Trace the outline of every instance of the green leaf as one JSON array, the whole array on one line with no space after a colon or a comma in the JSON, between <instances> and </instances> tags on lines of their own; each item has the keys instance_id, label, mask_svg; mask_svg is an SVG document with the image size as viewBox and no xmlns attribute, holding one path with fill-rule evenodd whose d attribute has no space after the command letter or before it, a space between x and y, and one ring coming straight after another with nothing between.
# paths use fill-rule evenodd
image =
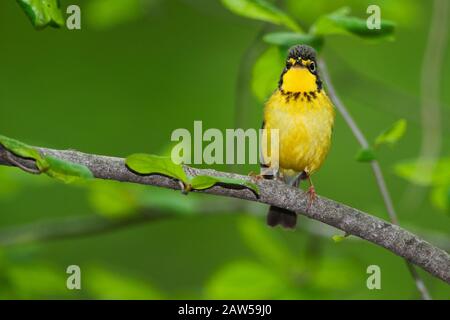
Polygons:
<instances>
[{"instance_id":1,"label":"green leaf","mask_svg":"<svg viewBox=\"0 0 450 320\"><path fill-rule=\"evenodd\" d=\"M448 214L450 214L450 185L446 185L448 186L439 186L435 187L432 189L430 198L431 202L435 208L439 210Z\"/></svg>"},{"instance_id":2,"label":"green leaf","mask_svg":"<svg viewBox=\"0 0 450 320\"><path fill-rule=\"evenodd\" d=\"M107 299L105 300L116 299L135 300L162 299L163 297L162 293L147 281L130 276L126 273L109 270L103 267L97 266L88 266L84 274L86 287L87 291L94 296L95 299Z\"/></svg>"},{"instance_id":3,"label":"green leaf","mask_svg":"<svg viewBox=\"0 0 450 320\"><path fill-rule=\"evenodd\" d=\"M299 25L289 16L281 10L269 2L265 0L221 0L222 4L231 11L236 14L249 18L272 23L278 25L283 25L288 28L294 31L300 32L302 31Z\"/></svg>"},{"instance_id":4,"label":"green leaf","mask_svg":"<svg viewBox=\"0 0 450 320\"><path fill-rule=\"evenodd\" d=\"M86 179L92 179L93 175L89 168L86 167L86 166L59 159L51 156L45 156L45 166L42 165L43 162L38 160L37 165L41 171L46 173L49 176L58 180L66 183L70 183Z\"/></svg>"},{"instance_id":5,"label":"green leaf","mask_svg":"<svg viewBox=\"0 0 450 320\"><path fill-rule=\"evenodd\" d=\"M436 160L438 161L426 160L406 160L396 164L394 167L395 174L404 179L412 183L422 186L441 186L450 185L450 157L447 157Z\"/></svg>"},{"instance_id":6,"label":"green leaf","mask_svg":"<svg viewBox=\"0 0 450 320\"><path fill-rule=\"evenodd\" d=\"M205 206L209 205L208 200L194 196L186 197L179 193L174 193L169 190L160 188L151 188L140 186L133 186L133 190L139 187L135 192L138 204L140 208L148 209L163 212L168 212L182 216L186 216L197 215L202 212L202 210ZM215 200L211 200L211 202Z\"/></svg>"},{"instance_id":7,"label":"green leaf","mask_svg":"<svg viewBox=\"0 0 450 320\"><path fill-rule=\"evenodd\" d=\"M85 15L87 23L91 26L98 29L106 29L134 21L144 16L157 1L155 0L148 0L144 1L140 0L90 0L84 5L85 9Z\"/></svg>"},{"instance_id":8,"label":"green leaf","mask_svg":"<svg viewBox=\"0 0 450 320\"><path fill-rule=\"evenodd\" d=\"M261 264L250 261L239 261L229 264L221 268L206 285L206 299L275 299L285 292L290 287L289 280L280 273L275 272L271 269Z\"/></svg>"},{"instance_id":9,"label":"green leaf","mask_svg":"<svg viewBox=\"0 0 450 320\"><path fill-rule=\"evenodd\" d=\"M155 155L145 154L134 154L126 158L126 165L132 170L142 175L158 174L174 178L180 180L186 185L198 190L201 190L209 188L217 184L247 188L254 192L257 197L259 194L259 189L257 185L248 181L244 180L222 177L214 177L201 175L193 177L188 177L184 171L183 166L172 162L171 157L163 157Z\"/></svg>"},{"instance_id":10,"label":"green leaf","mask_svg":"<svg viewBox=\"0 0 450 320\"><path fill-rule=\"evenodd\" d=\"M313 47L318 51L320 51L323 45L323 37L319 37L314 35L309 34L305 34L293 32L272 32L274 33L269 33L264 36L263 39L266 43L279 46L285 49L300 44L306 44Z\"/></svg>"},{"instance_id":11,"label":"green leaf","mask_svg":"<svg viewBox=\"0 0 450 320\"><path fill-rule=\"evenodd\" d=\"M132 170L140 174L147 175L154 174L158 174L174 178L179 180L187 184L190 182L181 164L176 164L172 161L170 157L164 157L155 155L147 154L134 154L127 157L126 161L126 165Z\"/></svg>"},{"instance_id":12,"label":"green leaf","mask_svg":"<svg viewBox=\"0 0 450 320\"><path fill-rule=\"evenodd\" d=\"M34 148L17 140L13 139L3 136L0 135L0 144L9 151L18 156L24 158L36 160L40 159L42 157L38 151Z\"/></svg>"},{"instance_id":13,"label":"green leaf","mask_svg":"<svg viewBox=\"0 0 450 320\"><path fill-rule=\"evenodd\" d=\"M252 79L251 83L252 91L255 96L260 102L264 102L274 91L277 87L278 81L285 62L285 58L280 47L272 46L263 53L257 60L253 67L252 74Z\"/></svg>"},{"instance_id":14,"label":"green leaf","mask_svg":"<svg viewBox=\"0 0 450 320\"><path fill-rule=\"evenodd\" d=\"M326 291L331 290L348 290L356 287L363 281L365 281L365 274L358 272L359 266L353 261L347 259L337 258L333 256L325 255L321 257L320 264L316 270L314 270L311 281L315 287Z\"/></svg>"},{"instance_id":15,"label":"green leaf","mask_svg":"<svg viewBox=\"0 0 450 320\"><path fill-rule=\"evenodd\" d=\"M244 180L232 178L224 177L216 177L210 176L201 175L193 177L190 181L190 184L194 190L195 189L200 190L207 189L217 184L229 186L236 186L245 188L249 189L257 196L259 196L259 189L257 185L251 182Z\"/></svg>"},{"instance_id":16,"label":"green leaf","mask_svg":"<svg viewBox=\"0 0 450 320\"><path fill-rule=\"evenodd\" d=\"M215 185L218 181L215 177L207 176L195 176L195 177L191 179L190 183L193 188L199 190L207 189Z\"/></svg>"},{"instance_id":17,"label":"green leaf","mask_svg":"<svg viewBox=\"0 0 450 320\"><path fill-rule=\"evenodd\" d=\"M336 34L349 35L353 35L364 38L379 39L392 39L395 29L395 23L384 19L381 20L380 25L380 29L368 29L366 19L356 18L358 17L348 16L350 9L345 7L337 11L319 18L314 25L311 32L316 35L322 36Z\"/></svg>"},{"instance_id":18,"label":"green leaf","mask_svg":"<svg viewBox=\"0 0 450 320\"><path fill-rule=\"evenodd\" d=\"M266 265L275 267L280 272L287 270L301 270L304 266L301 264L305 261L298 259L278 236L280 234L275 233L258 219L250 216L241 216L238 221L238 229L244 242L259 258Z\"/></svg>"},{"instance_id":19,"label":"green leaf","mask_svg":"<svg viewBox=\"0 0 450 320\"><path fill-rule=\"evenodd\" d=\"M6 270L2 270L2 283L1 290L10 285L13 290L9 292L15 294L17 299L49 299L57 297L66 298L74 298L72 291L69 295L67 288L60 283L64 284L66 280L64 273L61 273L59 268L54 266L37 262L32 263L16 263L10 264Z\"/></svg>"},{"instance_id":20,"label":"green leaf","mask_svg":"<svg viewBox=\"0 0 450 320\"><path fill-rule=\"evenodd\" d=\"M16 173L21 171L12 170L11 168L7 167L1 167L0 170L0 201L12 198L18 194L22 187L22 184L15 178L17 177L12 174Z\"/></svg>"},{"instance_id":21,"label":"green leaf","mask_svg":"<svg viewBox=\"0 0 450 320\"><path fill-rule=\"evenodd\" d=\"M125 184L113 181L94 180L90 186L89 201L91 205L95 210L98 213L109 218L122 218L136 213L139 206L136 193Z\"/></svg>"},{"instance_id":22,"label":"green leaf","mask_svg":"<svg viewBox=\"0 0 450 320\"><path fill-rule=\"evenodd\" d=\"M45 173L49 176L58 180L68 183L80 180L93 178L91 171L85 166L66 161L50 156L42 156L38 150L21 142L4 136L0 136L0 144L9 151L18 156L24 158L36 160L36 165L41 173Z\"/></svg>"},{"instance_id":23,"label":"green leaf","mask_svg":"<svg viewBox=\"0 0 450 320\"><path fill-rule=\"evenodd\" d=\"M360 149L357 154L355 158L357 161L362 162L370 162L376 159L376 156L374 150L371 148L366 148L364 149Z\"/></svg>"},{"instance_id":24,"label":"green leaf","mask_svg":"<svg viewBox=\"0 0 450 320\"><path fill-rule=\"evenodd\" d=\"M339 243L345 240L346 237L343 235L333 235L332 238L335 243Z\"/></svg>"},{"instance_id":25,"label":"green leaf","mask_svg":"<svg viewBox=\"0 0 450 320\"><path fill-rule=\"evenodd\" d=\"M44 28L48 26L55 27L60 27L64 25L64 21L60 6L59 0L17 0L17 1L31 21L33 25L36 29L40 29Z\"/></svg>"},{"instance_id":26,"label":"green leaf","mask_svg":"<svg viewBox=\"0 0 450 320\"><path fill-rule=\"evenodd\" d=\"M387 144L392 146L398 141L402 138L406 131L407 126L407 122L405 119L401 119L396 122L389 128L384 131L376 138L375 143L375 147L377 147L383 144Z\"/></svg>"}]
</instances>

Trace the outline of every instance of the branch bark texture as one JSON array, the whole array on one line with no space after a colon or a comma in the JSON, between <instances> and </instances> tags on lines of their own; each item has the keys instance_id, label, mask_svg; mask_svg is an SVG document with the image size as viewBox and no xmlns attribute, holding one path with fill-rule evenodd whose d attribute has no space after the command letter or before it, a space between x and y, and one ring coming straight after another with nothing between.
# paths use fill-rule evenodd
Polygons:
<instances>
[{"instance_id":1,"label":"branch bark texture","mask_svg":"<svg viewBox=\"0 0 450 320\"><path fill-rule=\"evenodd\" d=\"M351 207L320 196L308 210L308 197L302 190L287 186L281 182L269 180L261 180L256 182L261 190L258 199L252 191L245 189L232 189L222 186L215 186L201 192L209 194L242 199L273 205L300 213L309 218L320 221L337 228L350 235L357 236L385 248L422 268L437 277L450 284L450 257L448 253L400 227ZM71 150L57 150L42 148L37 148L42 154L84 165L90 169L96 178L149 185L173 189L180 189L179 183L173 179L158 175L143 176L134 173L127 168L123 158L112 157L89 154ZM17 157L0 147L0 165L18 166L17 163L31 170L36 169L34 161ZM219 176L251 180L250 177L207 169L197 169L186 166L185 171L192 176L200 175ZM10 157L14 157L12 163Z\"/></svg>"}]
</instances>

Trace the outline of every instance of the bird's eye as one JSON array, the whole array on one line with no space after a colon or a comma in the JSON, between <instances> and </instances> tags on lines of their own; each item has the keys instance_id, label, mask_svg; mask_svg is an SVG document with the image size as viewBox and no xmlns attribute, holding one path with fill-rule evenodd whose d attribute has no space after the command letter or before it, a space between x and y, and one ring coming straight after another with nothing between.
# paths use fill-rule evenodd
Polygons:
<instances>
[{"instance_id":1,"label":"bird's eye","mask_svg":"<svg viewBox=\"0 0 450 320\"><path fill-rule=\"evenodd\" d=\"M311 62L308 66L309 70L314 73L316 70L316 66L314 62Z\"/></svg>"}]
</instances>

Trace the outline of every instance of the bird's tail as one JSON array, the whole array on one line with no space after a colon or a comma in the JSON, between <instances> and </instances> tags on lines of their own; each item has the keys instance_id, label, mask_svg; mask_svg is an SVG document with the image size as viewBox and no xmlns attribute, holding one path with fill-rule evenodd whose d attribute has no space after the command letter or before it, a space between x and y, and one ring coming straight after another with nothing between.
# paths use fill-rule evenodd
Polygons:
<instances>
[{"instance_id":1,"label":"bird's tail","mask_svg":"<svg viewBox=\"0 0 450 320\"><path fill-rule=\"evenodd\" d=\"M283 226L285 228L294 229L296 225L297 221L297 214L294 212L289 210L274 206L270 206L269 211L267 217L267 224L272 227L279 225Z\"/></svg>"},{"instance_id":2,"label":"bird's tail","mask_svg":"<svg viewBox=\"0 0 450 320\"><path fill-rule=\"evenodd\" d=\"M293 229L296 227L297 219L297 214L294 212L289 210L274 206L270 206L267 217L267 224L272 227L279 225L283 226L285 228ZM293 175L285 175L284 180L286 184L297 187L299 182L303 178L298 173Z\"/></svg>"}]
</instances>

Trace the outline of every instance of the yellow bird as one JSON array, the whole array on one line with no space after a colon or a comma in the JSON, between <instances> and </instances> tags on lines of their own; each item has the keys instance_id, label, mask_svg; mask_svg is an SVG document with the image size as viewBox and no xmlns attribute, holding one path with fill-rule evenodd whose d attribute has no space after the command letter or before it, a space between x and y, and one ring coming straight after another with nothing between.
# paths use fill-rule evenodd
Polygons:
<instances>
[{"instance_id":1,"label":"yellow bird","mask_svg":"<svg viewBox=\"0 0 450 320\"><path fill-rule=\"evenodd\" d=\"M267 129L262 138L270 134L270 129L278 129L279 168L274 168L271 164L263 143L262 168L261 173L264 177L280 179L291 185L298 187L301 179L308 179L310 185L309 190L309 207L313 202L316 196L315 190L311 180L311 175L319 169L324 161L330 148L335 114L333 105L324 90L317 68L316 53L314 49L305 45L297 45L289 50L285 68L282 72L277 89L265 104L263 129ZM281 208L271 206L267 218L268 225L275 226L279 224L287 228L295 228L297 217L295 213ZM270 150L270 137L265 148ZM263 174L269 170L273 173L268 176Z\"/></svg>"}]
</instances>

